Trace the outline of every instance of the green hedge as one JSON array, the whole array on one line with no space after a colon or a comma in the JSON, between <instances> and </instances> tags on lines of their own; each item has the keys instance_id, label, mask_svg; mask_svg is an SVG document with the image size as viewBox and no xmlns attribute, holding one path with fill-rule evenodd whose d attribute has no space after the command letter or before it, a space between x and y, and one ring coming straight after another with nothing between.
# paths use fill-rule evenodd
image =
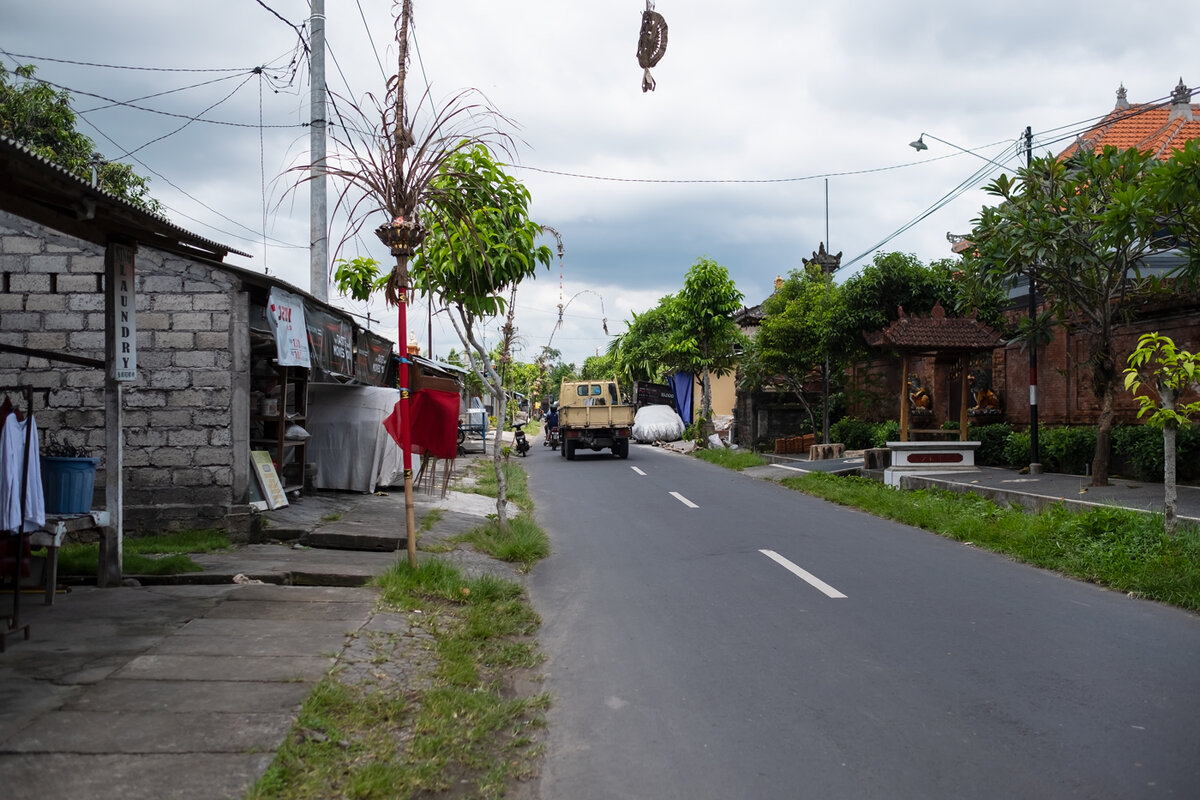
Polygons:
<instances>
[{"instance_id":1,"label":"green hedge","mask_svg":"<svg viewBox=\"0 0 1200 800\"><path fill-rule=\"evenodd\" d=\"M1116 425L1113 429L1110 474L1135 480L1159 482L1163 480L1163 442L1161 429L1143 425ZM1096 431L1095 427L1041 427L1039 431L1039 460L1045 471L1081 475L1089 473L1095 449ZM976 463L982 466L1024 467L1030 462L1029 431L1013 431L1006 422L968 427L968 438L981 443L976 455ZM899 440L899 422L872 423L847 417L831 424L831 438L852 450L886 446L886 442ZM1177 443L1177 479L1182 482L1200 481L1200 426L1193 425L1179 431Z\"/></svg>"}]
</instances>

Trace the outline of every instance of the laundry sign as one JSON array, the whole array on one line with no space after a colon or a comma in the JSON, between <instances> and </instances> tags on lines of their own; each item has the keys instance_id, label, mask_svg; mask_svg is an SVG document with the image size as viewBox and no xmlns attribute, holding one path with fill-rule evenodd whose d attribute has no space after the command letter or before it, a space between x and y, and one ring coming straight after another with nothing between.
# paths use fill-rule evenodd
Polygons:
<instances>
[{"instance_id":1,"label":"laundry sign","mask_svg":"<svg viewBox=\"0 0 1200 800\"><path fill-rule=\"evenodd\" d=\"M310 368L309 344L303 300L298 296L277 288L272 288L268 297L267 317L276 341L277 349L277 361L280 366L294 366Z\"/></svg>"},{"instance_id":2,"label":"laundry sign","mask_svg":"<svg viewBox=\"0 0 1200 800\"><path fill-rule=\"evenodd\" d=\"M110 356L109 370L115 381L135 381L137 377L135 266L135 251L133 247L112 242L108 248L111 288L108 305L109 329L112 333L113 350Z\"/></svg>"}]
</instances>

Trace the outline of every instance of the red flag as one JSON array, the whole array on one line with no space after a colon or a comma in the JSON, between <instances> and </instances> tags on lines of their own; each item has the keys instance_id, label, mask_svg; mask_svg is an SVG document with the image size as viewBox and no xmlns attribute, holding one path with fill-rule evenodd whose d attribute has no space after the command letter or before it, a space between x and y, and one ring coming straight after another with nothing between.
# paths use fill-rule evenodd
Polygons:
<instances>
[{"instance_id":1,"label":"red flag","mask_svg":"<svg viewBox=\"0 0 1200 800\"><path fill-rule=\"evenodd\" d=\"M412 424L411 429L411 438L416 452L428 451L438 458L453 459L457 454L457 426L460 399L458 393L432 389L421 389L416 391L411 401Z\"/></svg>"},{"instance_id":2,"label":"red flag","mask_svg":"<svg viewBox=\"0 0 1200 800\"><path fill-rule=\"evenodd\" d=\"M404 447L401 428L401 401L397 400L392 412L382 423L385 429L397 444L402 448Z\"/></svg>"}]
</instances>

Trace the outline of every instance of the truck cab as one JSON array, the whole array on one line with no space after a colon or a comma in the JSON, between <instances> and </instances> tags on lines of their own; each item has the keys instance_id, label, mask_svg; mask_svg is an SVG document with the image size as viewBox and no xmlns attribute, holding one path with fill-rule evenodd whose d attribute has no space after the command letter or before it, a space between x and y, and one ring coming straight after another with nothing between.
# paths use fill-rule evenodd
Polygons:
<instances>
[{"instance_id":1,"label":"truck cab","mask_svg":"<svg viewBox=\"0 0 1200 800\"><path fill-rule=\"evenodd\" d=\"M581 447L597 451L607 448L618 458L628 457L629 442L635 413L635 406L622 401L619 385L614 379L593 381L563 381L559 395L559 425L563 456L569 460L574 460L576 450Z\"/></svg>"}]
</instances>

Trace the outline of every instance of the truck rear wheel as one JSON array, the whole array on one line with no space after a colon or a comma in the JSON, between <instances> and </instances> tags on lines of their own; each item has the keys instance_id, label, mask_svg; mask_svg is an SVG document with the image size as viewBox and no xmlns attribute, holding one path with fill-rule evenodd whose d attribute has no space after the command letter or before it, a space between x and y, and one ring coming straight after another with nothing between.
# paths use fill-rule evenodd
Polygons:
<instances>
[{"instance_id":1,"label":"truck rear wheel","mask_svg":"<svg viewBox=\"0 0 1200 800\"><path fill-rule=\"evenodd\" d=\"M614 442L612 449L613 454L617 457L623 459L628 458L629 448L629 444L628 440L621 440Z\"/></svg>"},{"instance_id":2,"label":"truck rear wheel","mask_svg":"<svg viewBox=\"0 0 1200 800\"><path fill-rule=\"evenodd\" d=\"M572 441L565 443L564 447L565 457L569 460L574 460L575 458L576 443Z\"/></svg>"}]
</instances>

